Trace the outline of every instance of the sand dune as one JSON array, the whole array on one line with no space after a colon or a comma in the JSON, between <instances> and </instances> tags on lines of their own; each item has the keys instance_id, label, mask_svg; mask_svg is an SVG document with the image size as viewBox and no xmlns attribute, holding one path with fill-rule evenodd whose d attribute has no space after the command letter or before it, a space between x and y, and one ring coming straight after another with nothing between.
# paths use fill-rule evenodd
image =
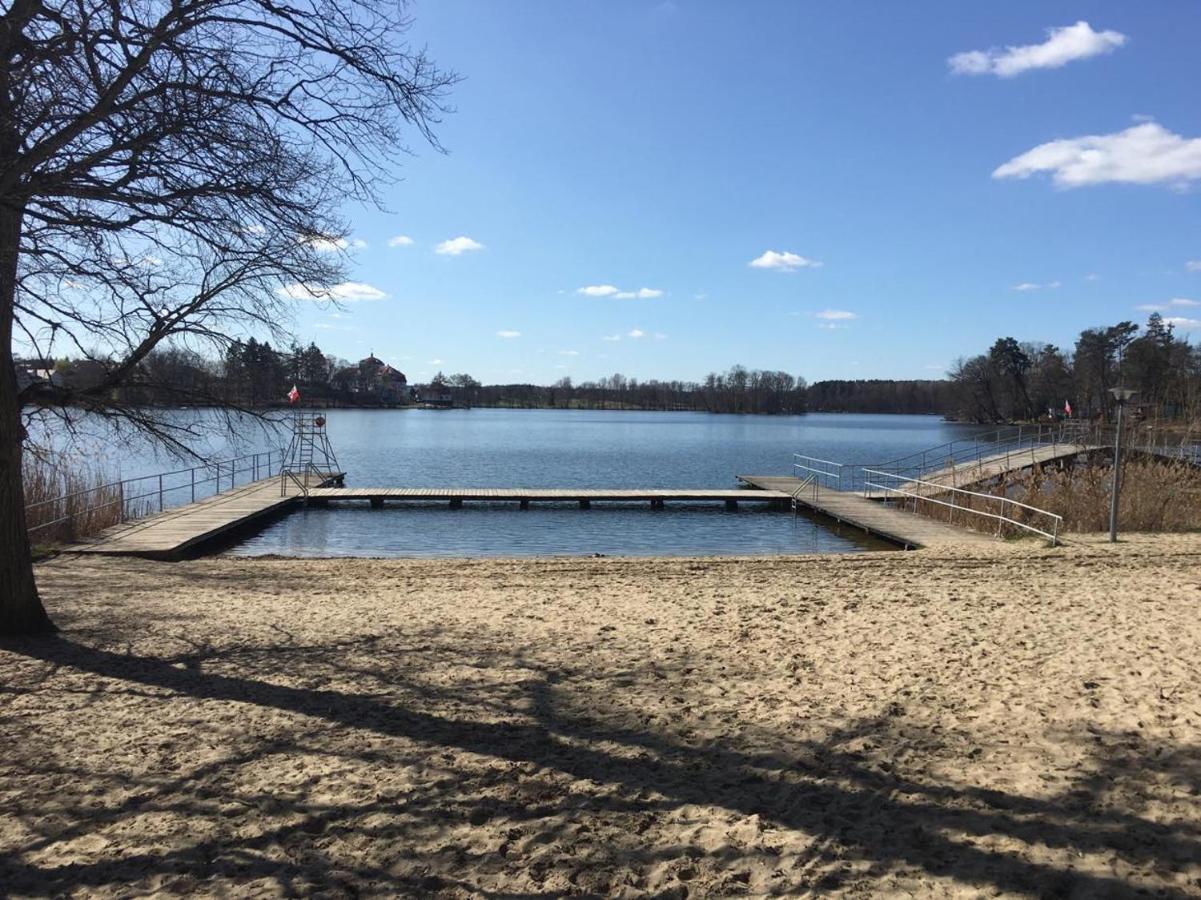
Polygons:
<instances>
[{"instance_id":1,"label":"sand dune","mask_svg":"<svg viewBox=\"0 0 1201 900\"><path fill-rule=\"evenodd\" d=\"M39 568L46 601L64 630L57 638L0 644L4 748L0 769L0 892L123 896L151 891L273 896L316 893L470 897L798 895L1125 896L1140 889L1176 897L1201 895L1201 535L1133 538L1115 548L1093 539L1052 550L1029 544L816 558L436 562L209 559L183 563L59 558Z\"/></svg>"}]
</instances>

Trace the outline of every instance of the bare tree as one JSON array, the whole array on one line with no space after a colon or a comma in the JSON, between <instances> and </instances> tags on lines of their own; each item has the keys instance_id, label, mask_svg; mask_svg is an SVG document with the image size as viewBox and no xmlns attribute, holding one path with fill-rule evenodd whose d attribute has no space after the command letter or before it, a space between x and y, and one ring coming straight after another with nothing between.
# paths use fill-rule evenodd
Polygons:
<instances>
[{"instance_id":1,"label":"bare tree","mask_svg":"<svg viewBox=\"0 0 1201 900\"><path fill-rule=\"evenodd\" d=\"M25 527L21 475L24 405L77 406L122 418L160 440L179 438L154 413L115 403L113 389L147 373L145 361L156 348L219 343L248 330L277 328L285 315L281 305L294 298L330 299L329 286L342 277L340 258L325 251L342 245L346 229L337 212L345 198L374 203L389 162L405 152L404 133L414 131L430 142L453 77L402 41L409 25L403 1L137 0L1 0L0 22L0 634L52 629L36 592ZM19 392L12 357L14 340L42 356L64 351L97 360L100 375L83 385L41 384Z\"/></svg>"}]
</instances>

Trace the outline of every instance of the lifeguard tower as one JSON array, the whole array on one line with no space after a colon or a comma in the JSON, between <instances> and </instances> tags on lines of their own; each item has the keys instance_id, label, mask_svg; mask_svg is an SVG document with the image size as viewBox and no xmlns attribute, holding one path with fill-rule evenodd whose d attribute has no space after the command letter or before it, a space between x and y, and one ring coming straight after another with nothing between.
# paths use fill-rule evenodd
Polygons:
<instances>
[{"instance_id":1,"label":"lifeguard tower","mask_svg":"<svg viewBox=\"0 0 1201 900\"><path fill-rule=\"evenodd\" d=\"M299 487L304 494L312 487L343 486L345 473L339 465L326 429L327 421L325 415L319 411L298 409L296 405L300 395L294 386L288 400L293 404L292 433L289 445L284 455L281 471L281 493L287 493L289 484Z\"/></svg>"}]
</instances>

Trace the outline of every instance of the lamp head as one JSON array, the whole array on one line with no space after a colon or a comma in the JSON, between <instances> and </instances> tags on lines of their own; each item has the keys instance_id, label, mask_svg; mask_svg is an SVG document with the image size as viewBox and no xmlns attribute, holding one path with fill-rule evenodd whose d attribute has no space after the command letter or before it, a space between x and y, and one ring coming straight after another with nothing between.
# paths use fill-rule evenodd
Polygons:
<instances>
[{"instance_id":1,"label":"lamp head","mask_svg":"<svg viewBox=\"0 0 1201 900\"><path fill-rule=\"evenodd\" d=\"M1115 387L1108 390L1118 402L1124 402L1132 398L1137 392L1136 390L1123 387Z\"/></svg>"}]
</instances>

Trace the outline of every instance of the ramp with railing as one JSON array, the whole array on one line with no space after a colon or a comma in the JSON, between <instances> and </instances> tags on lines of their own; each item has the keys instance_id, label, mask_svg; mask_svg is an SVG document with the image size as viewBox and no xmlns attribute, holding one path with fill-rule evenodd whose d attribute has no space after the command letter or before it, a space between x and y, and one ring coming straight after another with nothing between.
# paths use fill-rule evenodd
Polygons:
<instances>
[{"instance_id":1,"label":"ramp with railing","mask_svg":"<svg viewBox=\"0 0 1201 900\"><path fill-rule=\"evenodd\" d=\"M998 534L1030 533L1056 543L1063 523L1057 514L975 489L1024 470L1098 456L1108 460L1117 437L1114 426L1079 423L1061 423L1052 425L1013 426L961 438L880 463L859 464L831 460L798 453L793 457L793 482L812 478L823 498L819 507L832 508L838 495L857 496L870 503L883 503L898 509L946 519L946 524ZM1122 431L1122 453L1201 467L1201 439L1189 432L1141 425ZM860 519L866 521L866 512L860 512Z\"/></svg>"},{"instance_id":2,"label":"ramp with railing","mask_svg":"<svg viewBox=\"0 0 1201 900\"><path fill-rule=\"evenodd\" d=\"M860 493L835 489L818 483L818 479L811 475L801 478L792 476L738 475L738 480L761 491L771 491L791 496L794 508L815 513L907 549L955 546L974 542L991 540L988 536L933 520L865 497Z\"/></svg>"}]
</instances>

